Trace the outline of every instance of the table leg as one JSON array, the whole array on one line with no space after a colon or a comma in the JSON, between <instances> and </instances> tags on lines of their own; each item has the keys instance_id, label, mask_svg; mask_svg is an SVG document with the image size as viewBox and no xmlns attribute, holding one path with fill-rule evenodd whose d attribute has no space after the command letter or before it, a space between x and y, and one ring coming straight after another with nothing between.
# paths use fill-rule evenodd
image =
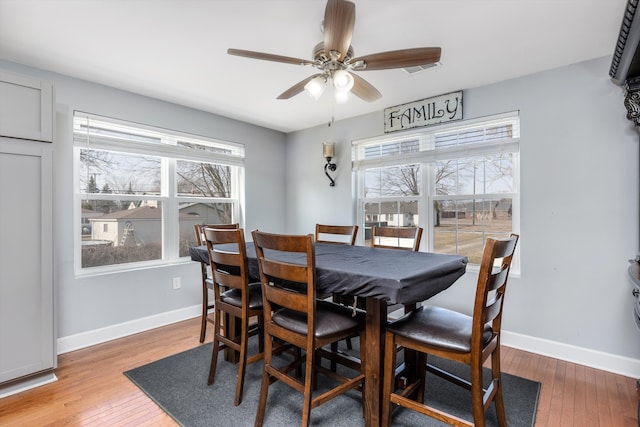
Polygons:
<instances>
[{"instance_id":1,"label":"table leg","mask_svg":"<svg viewBox=\"0 0 640 427\"><path fill-rule=\"evenodd\" d=\"M380 426L382 384L384 352L384 334L387 316L387 302L373 298L366 298L366 329L365 333L366 349L361 348L361 351L366 351L365 364L365 395L364 399L365 413L365 426Z\"/></svg>"},{"instance_id":2,"label":"table leg","mask_svg":"<svg viewBox=\"0 0 640 427\"><path fill-rule=\"evenodd\" d=\"M416 380L417 352L406 348L401 350L403 353L403 361L396 367L396 377L398 378L405 377L401 379L401 383L412 383ZM406 314L416 310L417 304L406 304L403 311ZM397 384L398 387L403 388L399 384Z\"/></svg>"}]
</instances>

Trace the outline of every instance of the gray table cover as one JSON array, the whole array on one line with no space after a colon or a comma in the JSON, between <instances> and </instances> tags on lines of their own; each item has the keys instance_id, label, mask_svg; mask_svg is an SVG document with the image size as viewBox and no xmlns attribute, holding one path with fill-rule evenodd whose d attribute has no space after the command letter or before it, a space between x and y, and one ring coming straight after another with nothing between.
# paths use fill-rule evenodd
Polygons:
<instances>
[{"instance_id":1,"label":"gray table cover","mask_svg":"<svg viewBox=\"0 0 640 427\"><path fill-rule=\"evenodd\" d=\"M388 249L321 243L316 243L316 287L319 292L330 294L355 295L359 297L371 297L388 301L392 303L410 304L426 300L451 286L466 270L467 258L463 256L421 252L403 251ZM250 242L246 246L251 280L259 281L259 271L254 243ZM190 247L191 260L208 263L208 255L206 246ZM294 263L307 262L304 254L280 253L277 258ZM232 244L227 250L233 250Z\"/></svg>"}]
</instances>

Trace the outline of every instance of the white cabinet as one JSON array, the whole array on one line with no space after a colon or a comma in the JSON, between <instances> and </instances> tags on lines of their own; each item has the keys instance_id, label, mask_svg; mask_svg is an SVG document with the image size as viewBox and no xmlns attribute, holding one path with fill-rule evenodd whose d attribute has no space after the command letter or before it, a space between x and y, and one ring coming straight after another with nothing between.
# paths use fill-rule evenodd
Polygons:
<instances>
[{"instance_id":1,"label":"white cabinet","mask_svg":"<svg viewBox=\"0 0 640 427\"><path fill-rule=\"evenodd\" d=\"M53 122L54 118L53 101L53 87L51 83L33 78L0 70L0 136L4 136L49 142L53 142Z\"/></svg>"},{"instance_id":2,"label":"white cabinet","mask_svg":"<svg viewBox=\"0 0 640 427\"><path fill-rule=\"evenodd\" d=\"M33 118L20 118L18 127L4 126L7 122L0 120L2 132L9 130L11 137L0 136L0 397L8 384L13 385L21 381L31 381L40 374L51 373L57 364L56 349L54 297L53 250L53 144L40 142L46 138L35 137L37 132L42 137L43 126L38 126L28 131L37 121ZM0 88L0 112L4 121L6 112L38 115L38 123L49 122L41 117L42 110L35 111L33 92L9 89L11 96L7 98L7 86ZM48 129L48 139L52 140L52 129ZM27 136L32 139L19 139L18 135ZM48 86L51 94L51 85L43 84L40 88Z\"/></svg>"}]
</instances>

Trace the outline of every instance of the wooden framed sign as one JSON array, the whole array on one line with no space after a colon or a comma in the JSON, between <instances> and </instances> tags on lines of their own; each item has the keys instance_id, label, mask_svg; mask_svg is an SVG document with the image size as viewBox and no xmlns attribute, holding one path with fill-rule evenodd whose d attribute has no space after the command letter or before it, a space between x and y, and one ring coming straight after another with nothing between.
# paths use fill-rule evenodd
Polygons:
<instances>
[{"instance_id":1,"label":"wooden framed sign","mask_svg":"<svg viewBox=\"0 0 640 427\"><path fill-rule=\"evenodd\" d=\"M447 94L422 100L387 108L384 111L384 132L386 133L418 127L427 126L450 121L459 120L463 119L462 96L462 91L458 91Z\"/></svg>"}]
</instances>

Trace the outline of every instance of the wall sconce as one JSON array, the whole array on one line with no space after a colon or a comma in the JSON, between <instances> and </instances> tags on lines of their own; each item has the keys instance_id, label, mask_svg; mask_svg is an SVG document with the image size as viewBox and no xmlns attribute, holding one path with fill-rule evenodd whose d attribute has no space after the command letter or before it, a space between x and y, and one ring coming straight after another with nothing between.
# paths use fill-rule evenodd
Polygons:
<instances>
[{"instance_id":1,"label":"wall sconce","mask_svg":"<svg viewBox=\"0 0 640 427\"><path fill-rule=\"evenodd\" d=\"M336 170L336 164L331 162L332 158L335 157L335 143L323 143L323 156L327 162L324 167L325 175L329 178L330 182L330 186L335 186L335 180L329 175L328 170L332 172Z\"/></svg>"}]
</instances>

